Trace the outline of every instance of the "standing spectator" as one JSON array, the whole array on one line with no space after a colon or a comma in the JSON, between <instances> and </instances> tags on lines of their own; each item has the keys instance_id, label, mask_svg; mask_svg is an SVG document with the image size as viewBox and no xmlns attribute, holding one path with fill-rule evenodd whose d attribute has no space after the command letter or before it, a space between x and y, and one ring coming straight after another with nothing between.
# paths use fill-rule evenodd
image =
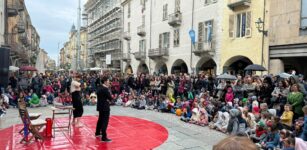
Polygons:
<instances>
[{"instance_id":1,"label":"standing spectator","mask_svg":"<svg viewBox=\"0 0 307 150\"><path fill-rule=\"evenodd\" d=\"M278 113L280 116L281 114L284 110L284 106L287 102L287 97L289 93L289 90L285 81L279 81L278 84L278 86L274 88L274 91L272 92L272 96L271 100L274 102L279 104L279 107L280 109Z\"/></svg>"},{"instance_id":2,"label":"standing spectator","mask_svg":"<svg viewBox=\"0 0 307 150\"><path fill-rule=\"evenodd\" d=\"M288 102L291 104L294 111L294 115L293 119L295 120L299 118L299 116L302 116L303 114L302 108L303 104L303 102L304 98L302 93L300 92L299 87L297 84L293 84L291 87L291 91L287 98L288 98Z\"/></svg>"},{"instance_id":3,"label":"standing spectator","mask_svg":"<svg viewBox=\"0 0 307 150\"><path fill-rule=\"evenodd\" d=\"M12 88L15 89L17 88L17 80L15 76L13 74L9 79L9 86L10 84Z\"/></svg>"},{"instance_id":4,"label":"standing spectator","mask_svg":"<svg viewBox=\"0 0 307 150\"><path fill-rule=\"evenodd\" d=\"M270 109L271 108L273 107L273 104L271 100L272 94L272 93L274 89L272 81L270 77L266 77L263 82L261 88L260 86L260 90L259 97L261 101L267 103Z\"/></svg>"}]
</instances>

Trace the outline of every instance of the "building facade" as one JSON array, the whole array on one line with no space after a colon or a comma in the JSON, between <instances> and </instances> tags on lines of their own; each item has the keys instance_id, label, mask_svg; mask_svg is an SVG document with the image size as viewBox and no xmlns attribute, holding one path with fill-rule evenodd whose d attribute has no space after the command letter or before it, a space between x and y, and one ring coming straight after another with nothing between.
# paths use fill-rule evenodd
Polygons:
<instances>
[{"instance_id":1,"label":"building facade","mask_svg":"<svg viewBox=\"0 0 307 150\"><path fill-rule=\"evenodd\" d=\"M220 40L222 37L222 21L223 1L201 1L195 0L191 1L179 0L126 0L122 2L124 22L123 23L124 28L123 37L123 72L130 73L153 73L157 74L190 73L198 73L202 71L211 74L215 74L221 72L220 57L221 45ZM194 30L195 36L192 41L189 32Z\"/></svg>"},{"instance_id":2,"label":"building facade","mask_svg":"<svg viewBox=\"0 0 307 150\"><path fill-rule=\"evenodd\" d=\"M267 23L269 19L268 11L268 4L266 4L266 0L230 0L228 1L224 1L223 6L223 24L222 22L223 30L223 38L221 39L222 45L221 54L220 67L223 68L223 72L227 72L231 74L244 74L244 69L247 65L254 64L258 64L268 68L269 65L268 60L268 36L260 30L267 30L268 26ZM266 24L258 24L265 28L258 28L256 22L260 19Z\"/></svg>"},{"instance_id":3,"label":"building facade","mask_svg":"<svg viewBox=\"0 0 307 150\"><path fill-rule=\"evenodd\" d=\"M290 72L293 70L295 70L297 74L302 74L307 75L306 63L307 55L307 0L294 0L290 1L286 0L270 0L270 18L269 35L270 39L269 41L270 47L269 58L270 56L271 73L278 74L282 72Z\"/></svg>"},{"instance_id":4,"label":"building facade","mask_svg":"<svg viewBox=\"0 0 307 150\"><path fill-rule=\"evenodd\" d=\"M85 27L81 27L80 32L80 44L81 46L79 54L79 62L78 62L77 53L77 30L73 24L69 33L69 37L68 41L64 43L63 48L60 49L60 68L70 70L70 69L75 70L77 70L77 61L81 70L86 68L88 67L87 62L88 57L87 38L87 30Z\"/></svg>"},{"instance_id":5,"label":"building facade","mask_svg":"<svg viewBox=\"0 0 307 150\"><path fill-rule=\"evenodd\" d=\"M47 71L48 54L44 49L40 49L38 54L37 57L35 68L36 68L38 73L45 73L46 69Z\"/></svg>"},{"instance_id":6,"label":"building facade","mask_svg":"<svg viewBox=\"0 0 307 150\"><path fill-rule=\"evenodd\" d=\"M122 44L121 40L122 26L122 13L120 5L120 0L88 0L84 7L87 18L88 32L88 43L89 54L88 59L91 67L96 67L107 68L116 70L120 70L121 62ZM111 56L111 60L107 62L107 56Z\"/></svg>"},{"instance_id":7,"label":"building facade","mask_svg":"<svg viewBox=\"0 0 307 150\"><path fill-rule=\"evenodd\" d=\"M5 44L5 36L4 38L5 34L5 28L6 16L5 14L6 4L4 0L0 1L0 46Z\"/></svg>"},{"instance_id":8,"label":"building facade","mask_svg":"<svg viewBox=\"0 0 307 150\"><path fill-rule=\"evenodd\" d=\"M25 5L24 0L6 0L6 12L7 20L5 21L6 25L5 38L5 45L10 46L10 65L19 66L26 65L30 65L35 66L36 60L40 49L39 46L40 38L35 28L31 23L31 19Z\"/></svg>"}]
</instances>

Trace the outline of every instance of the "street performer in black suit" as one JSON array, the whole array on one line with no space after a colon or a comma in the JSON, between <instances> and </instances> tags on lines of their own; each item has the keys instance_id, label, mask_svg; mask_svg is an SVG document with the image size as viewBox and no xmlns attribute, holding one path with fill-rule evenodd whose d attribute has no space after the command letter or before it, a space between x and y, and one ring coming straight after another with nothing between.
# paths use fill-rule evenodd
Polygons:
<instances>
[{"instance_id":1,"label":"street performer in black suit","mask_svg":"<svg viewBox=\"0 0 307 150\"><path fill-rule=\"evenodd\" d=\"M97 137L101 135L101 140L104 142L110 142L113 140L109 139L108 139L106 131L108 126L110 114L110 104L112 100L112 98L111 94L109 90L110 82L108 77L103 77L101 81L102 85L99 86L97 93L98 100L97 105L97 111L99 111L99 116L96 128L96 131L95 136Z\"/></svg>"}]
</instances>

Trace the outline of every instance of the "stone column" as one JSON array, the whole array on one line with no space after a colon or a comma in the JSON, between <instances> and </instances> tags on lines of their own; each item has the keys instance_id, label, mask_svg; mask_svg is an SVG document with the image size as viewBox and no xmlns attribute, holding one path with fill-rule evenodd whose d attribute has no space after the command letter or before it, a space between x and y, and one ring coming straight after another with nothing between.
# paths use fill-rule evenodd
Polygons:
<instances>
[{"instance_id":1,"label":"stone column","mask_svg":"<svg viewBox=\"0 0 307 150\"><path fill-rule=\"evenodd\" d=\"M271 59L270 62L270 68L269 73L275 75L279 74L280 73L284 72L284 64L282 60L280 59Z\"/></svg>"}]
</instances>

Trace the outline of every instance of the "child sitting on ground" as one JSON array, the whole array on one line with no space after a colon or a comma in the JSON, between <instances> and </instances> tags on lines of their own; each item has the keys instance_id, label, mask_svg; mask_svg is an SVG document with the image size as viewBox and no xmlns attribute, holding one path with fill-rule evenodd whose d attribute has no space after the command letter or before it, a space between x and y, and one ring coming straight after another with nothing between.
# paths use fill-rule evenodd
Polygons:
<instances>
[{"instance_id":1,"label":"child sitting on ground","mask_svg":"<svg viewBox=\"0 0 307 150\"><path fill-rule=\"evenodd\" d=\"M72 99L68 91L66 89L63 95L62 93L60 96L61 102L62 100L63 105L71 105L72 103Z\"/></svg>"},{"instance_id":2,"label":"child sitting on ground","mask_svg":"<svg viewBox=\"0 0 307 150\"><path fill-rule=\"evenodd\" d=\"M260 120L256 126L255 134L252 134L250 137L252 141L253 139L254 144L255 143L262 141L266 136L267 131L265 130L265 126L264 122L261 121Z\"/></svg>"},{"instance_id":3,"label":"child sitting on ground","mask_svg":"<svg viewBox=\"0 0 307 150\"><path fill-rule=\"evenodd\" d=\"M295 138L289 137L283 141L284 145L283 143L283 149L281 150L295 150Z\"/></svg>"},{"instance_id":4,"label":"child sitting on ground","mask_svg":"<svg viewBox=\"0 0 307 150\"><path fill-rule=\"evenodd\" d=\"M200 113L198 108L193 108L192 111L192 115L189 122L190 123L196 124L197 123L200 121Z\"/></svg>"},{"instance_id":5,"label":"child sitting on ground","mask_svg":"<svg viewBox=\"0 0 307 150\"><path fill-rule=\"evenodd\" d=\"M262 148L266 149L270 149L272 150L274 149L279 145L280 137L277 127L274 125L272 126L268 126L268 133L266 137L261 143Z\"/></svg>"},{"instance_id":6,"label":"child sitting on ground","mask_svg":"<svg viewBox=\"0 0 307 150\"><path fill-rule=\"evenodd\" d=\"M146 103L145 109L148 110L154 110L155 106L155 102L153 97L151 96L152 97L148 97Z\"/></svg>"},{"instance_id":7,"label":"child sitting on ground","mask_svg":"<svg viewBox=\"0 0 307 150\"><path fill-rule=\"evenodd\" d=\"M207 111L203 108L201 108L200 111L200 119L197 123L198 125L203 126L207 126L208 124L208 115Z\"/></svg>"},{"instance_id":8,"label":"child sitting on ground","mask_svg":"<svg viewBox=\"0 0 307 150\"><path fill-rule=\"evenodd\" d=\"M96 93L93 92L92 94L91 92L89 105L93 106L97 104L97 97Z\"/></svg>"},{"instance_id":9,"label":"child sitting on ground","mask_svg":"<svg viewBox=\"0 0 307 150\"><path fill-rule=\"evenodd\" d=\"M189 106L185 106L187 107L183 108L183 113L180 119L181 120L185 122L191 121L190 120L190 119L192 115L192 113Z\"/></svg>"},{"instance_id":10,"label":"child sitting on ground","mask_svg":"<svg viewBox=\"0 0 307 150\"><path fill-rule=\"evenodd\" d=\"M42 95L40 99L40 106L45 107L48 105L47 96L46 95Z\"/></svg>"},{"instance_id":11,"label":"child sitting on ground","mask_svg":"<svg viewBox=\"0 0 307 150\"><path fill-rule=\"evenodd\" d=\"M290 130L292 126L293 116L294 115L292 111L291 110L291 106L290 104L286 104L284 107L284 111L281 117L280 116L281 122L282 124L285 129Z\"/></svg>"},{"instance_id":12,"label":"child sitting on ground","mask_svg":"<svg viewBox=\"0 0 307 150\"><path fill-rule=\"evenodd\" d=\"M83 99L83 105L89 105L90 103L90 95L87 93L86 93L84 98Z\"/></svg>"},{"instance_id":13,"label":"child sitting on ground","mask_svg":"<svg viewBox=\"0 0 307 150\"><path fill-rule=\"evenodd\" d=\"M123 105L123 94L120 94L117 98L115 104L115 105L119 106Z\"/></svg>"},{"instance_id":14,"label":"child sitting on ground","mask_svg":"<svg viewBox=\"0 0 307 150\"><path fill-rule=\"evenodd\" d=\"M145 109L146 104L146 100L144 95L141 95L140 98L139 103L140 101L139 107L136 109Z\"/></svg>"},{"instance_id":15,"label":"child sitting on ground","mask_svg":"<svg viewBox=\"0 0 307 150\"><path fill-rule=\"evenodd\" d=\"M39 97L35 94L33 94L31 100L29 101L30 107L36 107L40 106L40 101Z\"/></svg>"}]
</instances>

